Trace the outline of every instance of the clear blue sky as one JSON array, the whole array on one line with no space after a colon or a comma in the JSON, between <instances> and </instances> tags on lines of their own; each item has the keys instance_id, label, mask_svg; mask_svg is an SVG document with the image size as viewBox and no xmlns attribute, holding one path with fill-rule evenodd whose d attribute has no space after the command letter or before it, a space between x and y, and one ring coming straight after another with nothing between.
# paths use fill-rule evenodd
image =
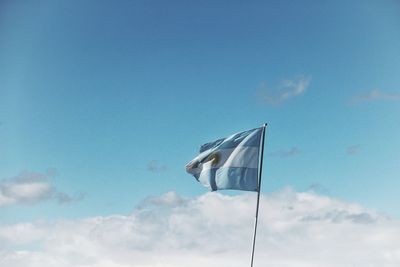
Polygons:
<instances>
[{"instance_id":1,"label":"clear blue sky","mask_svg":"<svg viewBox=\"0 0 400 267\"><path fill-rule=\"evenodd\" d=\"M172 190L186 196L200 195L206 190L184 171L184 165L195 156L200 144L268 122L263 184L263 192L271 192L290 186L300 191L313 187L326 194L365 205L400 217L398 190L400 186L400 3L396 1L236 1L1 1L0 10L0 180L18 176L22 171L43 173L52 168L58 172L50 181L56 189L70 195L80 192L86 195L82 200L61 206L51 199L42 203L2 207L0 221L8 222L80 217L130 212L143 198ZM277 98L281 92L295 88L301 80L306 83L300 92L273 104L265 99L272 91ZM285 81L293 84L286 89Z\"/></svg>"}]
</instances>

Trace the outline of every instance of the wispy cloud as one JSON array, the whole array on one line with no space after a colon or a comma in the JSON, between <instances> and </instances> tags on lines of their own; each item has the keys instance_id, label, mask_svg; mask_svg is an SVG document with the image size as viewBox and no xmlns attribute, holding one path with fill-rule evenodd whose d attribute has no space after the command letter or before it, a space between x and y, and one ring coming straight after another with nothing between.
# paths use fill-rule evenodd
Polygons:
<instances>
[{"instance_id":1,"label":"wispy cloud","mask_svg":"<svg viewBox=\"0 0 400 267\"><path fill-rule=\"evenodd\" d=\"M167 166L163 164L162 164L156 160L151 160L147 165L147 170L154 173L163 172L167 170Z\"/></svg>"},{"instance_id":2,"label":"wispy cloud","mask_svg":"<svg viewBox=\"0 0 400 267\"><path fill-rule=\"evenodd\" d=\"M86 193L80 192L75 193L71 195L59 191L55 191L53 194L54 199L60 204L68 204L74 202L83 200L86 196Z\"/></svg>"},{"instance_id":3,"label":"wispy cloud","mask_svg":"<svg viewBox=\"0 0 400 267\"><path fill-rule=\"evenodd\" d=\"M19 204L35 204L43 201L52 199L57 201L58 203L63 204L84 199L84 194L81 193L71 196L63 192L59 191L51 184L51 180L56 174L55 170L50 170L45 173L41 173L24 171L20 175L7 179L0 180L0 207L1 207Z\"/></svg>"},{"instance_id":4,"label":"wispy cloud","mask_svg":"<svg viewBox=\"0 0 400 267\"><path fill-rule=\"evenodd\" d=\"M229 196L211 192L195 198L183 198L172 191L164 195L147 199L142 206L129 215L98 216L82 219L0 225L0 261L2 266L25 267L39 266L44 267L60 266L65 267L179 267L224 266L235 267L244 266L248 263L252 237L255 194L244 194L236 196ZM345 266L370 266L372 261L375 266L395 267L400 261L400 221L389 218L373 210L351 203L309 192L297 192L291 189L286 189L282 191L261 196L257 244L256 261L267 266L324 266L328 267ZM36 244L34 248L30 244Z\"/></svg>"},{"instance_id":5,"label":"wispy cloud","mask_svg":"<svg viewBox=\"0 0 400 267\"><path fill-rule=\"evenodd\" d=\"M361 146L358 144L354 144L356 145L351 145L346 148L346 154L349 155L354 155L358 154L361 150Z\"/></svg>"},{"instance_id":6,"label":"wispy cloud","mask_svg":"<svg viewBox=\"0 0 400 267\"><path fill-rule=\"evenodd\" d=\"M268 154L269 158L270 157L286 158L294 156L302 152L301 151L297 146L295 146L289 149L282 149L274 151Z\"/></svg>"},{"instance_id":7,"label":"wispy cloud","mask_svg":"<svg viewBox=\"0 0 400 267\"><path fill-rule=\"evenodd\" d=\"M268 85L267 82L262 82L260 86L260 94L262 101L268 104L274 105L279 104L289 99L300 95L306 92L309 86L311 81L311 77L301 75L295 77L291 79L285 79L279 82L277 85L273 86Z\"/></svg>"},{"instance_id":8,"label":"wispy cloud","mask_svg":"<svg viewBox=\"0 0 400 267\"><path fill-rule=\"evenodd\" d=\"M377 218L375 218L368 213L369 212L349 213L348 211L338 210L335 210L324 213L304 216L300 219L303 221L328 221L334 223L342 223L346 221L350 221L354 223L365 224L373 223L376 222Z\"/></svg>"},{"instance_id":9,"label":"wispy cloud","mask_svg":"<svg viewBox=\"0 0 400 267\"><path fill-rule=\"evenodd\" d=\"M308 188L307 191L318 193L323 193L325 194L329 192L329 191L323 184L316 182L312 183Z\"/></svg>"},{"instance_id":10,"label":"wispy cloud","mask_svg":"<svg viewBox=\"0 0 400 267\"><path fill-rule=\"evenodd\" d=\"M363 94L356 95L351 99L351 103L361 103L365 102L384 101L400 101L400 93L398 92L386 92L381 90L375 89Z\"/></svg>"}]
</instances>

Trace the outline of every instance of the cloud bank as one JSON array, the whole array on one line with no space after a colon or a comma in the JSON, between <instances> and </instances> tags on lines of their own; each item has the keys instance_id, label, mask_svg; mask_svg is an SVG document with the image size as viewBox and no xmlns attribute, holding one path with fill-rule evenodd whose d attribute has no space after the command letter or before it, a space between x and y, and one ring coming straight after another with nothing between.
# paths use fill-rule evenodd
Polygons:
<instances>
[{"instance_id":1,"label":"cloud bank","mask_svg":"<svg viewBox=\"0 0 400 267\"><path fill-rule=\"evenodd\" d=\"M161 196L146 199L129 215L118 215L52 222L42 222L0 225L0 266L28 267L188 267L208 266L213 267L236 267L249 265L255 206L255 194L245 194L237 196L228 196L215 193L210 193L194 198L183 198L172 191ZM400 221L389 218L372 210L350 203L309 192L295 192L289 188L280 192L262 196L260 206L260 217L255 260L255 266L296 267L332 267L355 266L398 267L400 263Z\"/></svg>"},{"instance_id":2,"label":"cloud bank","mask_svg":"<svg viewBox=\"0 0 400 267\"><path fill-rule=\"evenodd\" d=\"M46 173L39 173L26 171L17 176L7 179L0 180L0 208L6 206L21 204L35 204L43 201L52 199L57 201L58 203L62 204L80 200L85 196L81 193L71 196L63 192L57 190L51 183L51 178L55 176L55 170L50 170Z\"/></svg>"},{"instance_id":3,"label":"cloud bank","mask_svg":"<svg viewBox=\"0 0 400 267\"><path fill-rule=\"evenodd\" d=\"M280 104L286 101L291 98L293 98L305 93L308 88L312 78L301 75L290 79L286 79L281 81L275 86L268 86L265 81L261 84L260 88L261 98L265 103L273 105Z\"/></svg>"}]
</instances>

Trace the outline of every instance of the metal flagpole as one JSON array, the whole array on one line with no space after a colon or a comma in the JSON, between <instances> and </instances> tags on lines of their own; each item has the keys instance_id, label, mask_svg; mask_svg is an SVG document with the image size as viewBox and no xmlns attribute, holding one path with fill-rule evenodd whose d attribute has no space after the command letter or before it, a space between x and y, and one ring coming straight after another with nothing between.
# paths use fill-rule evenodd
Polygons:
<instances>
[{"instance_id":1,"label":"metal flagpole","mask_svg":"<svg viewBox=\"0 0 400 267\"><path fill-rule=\"evenodd\" d=\"M263 129L261 143L261 156L259 164L258 183L257 198L256 211L254 228L253 241L252 248L251 263L251 267L253 267L254 254L255 248L256 235L257 229L258 220L259 206L260 195L261 181L262 172L263 158L264 151L265 133L267 124L266 122L263 126Z\"/></svg>"}]
</instances>

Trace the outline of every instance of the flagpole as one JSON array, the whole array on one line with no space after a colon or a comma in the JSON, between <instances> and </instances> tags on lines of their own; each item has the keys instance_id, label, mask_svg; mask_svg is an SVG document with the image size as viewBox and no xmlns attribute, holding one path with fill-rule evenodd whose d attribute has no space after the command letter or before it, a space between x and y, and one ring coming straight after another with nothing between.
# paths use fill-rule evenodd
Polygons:
<instances>
[{"instance_id":1,"label":"flagpole","mask_svg":"<svg viewBox=\"0 0 400 267\"><path fill-rule=\"evenodd\" d=\"M258 182L257 197L256 211L254 227L253 241L252 246L251 263L251 267L253 267L254 255L255 249L256 235L258 222L259 206L260 196L261 182L262 170L263 162L264 146L265 138L265 134L267 123L263 124L263 129L261 143L261 156L259 164Z\"/></svg>"}]
</instances>

